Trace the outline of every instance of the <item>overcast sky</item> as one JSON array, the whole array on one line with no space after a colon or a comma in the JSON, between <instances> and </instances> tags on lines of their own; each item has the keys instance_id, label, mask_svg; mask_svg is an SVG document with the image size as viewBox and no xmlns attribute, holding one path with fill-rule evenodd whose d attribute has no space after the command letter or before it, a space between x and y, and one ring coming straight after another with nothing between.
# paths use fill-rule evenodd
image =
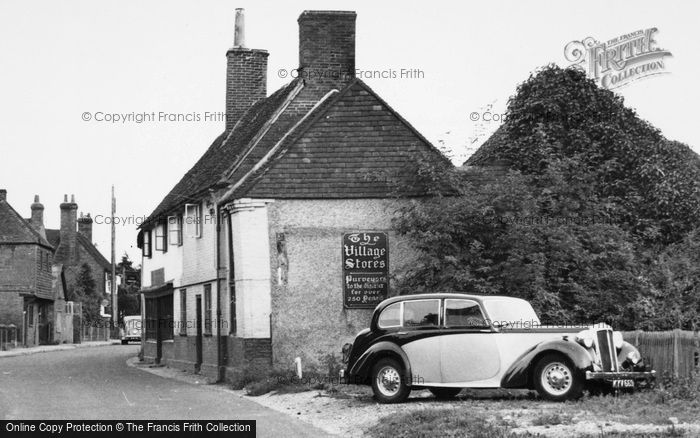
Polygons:
<instances>
[{"instance_id":1,"label":"overcast sky","mask_svg":"<svg viewBox=\"0 0 700 438\"><path fill-rule=\"evenodd\" d=\"M691 1L667 3L656 1L491 1L485 2L351 1L144 1L140 2L0 0L0 188L8 189L8 201L26 218L34 195L39 194L45 207L45 223L48 228L59 228L59 206L64 193L75 194L80 210L97 218L109 215L111 184L117 186L117 216L147 216L223 129L223 121L115 123L82 120L83 112L200 114L224 111L226 51L232 45L235 7L246 8L246 46L269 50L268 93L290 80L278 74L298 67L298 16L305 9L355 10L357 14L357 69L373 71L419 69L419 78L362 78L434 144L447 143L460 163L497 128L498 122L470 121L471 112L504 112L507 100L532 71L551 62L565 67L564 46L571 41L591 37L603 41L641 29L657 27L656 45L673 53L664 63L669 74L647 78L616 90L643 117L662 130L666 137L684 142L700 153L700 132L693 103L700 101L700 62L696 50L698 4ZM117 255L126 251L140 264L133 225L117 227ZM93 234L99 249L109 258L109 225L95 223Z\"/></svg>"}]
</instances>

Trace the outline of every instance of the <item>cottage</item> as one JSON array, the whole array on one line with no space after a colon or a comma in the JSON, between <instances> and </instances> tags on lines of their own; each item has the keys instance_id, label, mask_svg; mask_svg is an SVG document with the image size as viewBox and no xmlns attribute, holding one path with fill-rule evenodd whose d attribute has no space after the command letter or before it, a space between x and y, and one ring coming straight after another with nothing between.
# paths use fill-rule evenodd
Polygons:
<instances>
[{"instance_id":1,"label":"cottage","mask_svg":"<svg viewBox=\"0 0 700 438\"><path fill-rule=\"evenodd\" d=\"M67 195L61 205L61 230L45 229L43 219L44 206L36 195L31 207L31 217L24 219L7 201L7 190L0 190L0 325L14 325L17 329L17 339L19 343L28 346L53 343L73 342L72 305L66 306L66 296L70 297L78 271L83 264L91 264L98 294L103 293L110 264L99 252L91 240L92 219L85 217L77 220L77 205L73 198L69 203Z\"/></svg>"},{"instance_id":2,"label":"cottage","mask_svg":"<svg viewBox=\"0 0 700 438\"><path fill-rule=\"evenodd\" d=\"M266 86L268 52L243 46L243 13L238 9L234 45L227 53L226 125L224 131L141 225L138 243L143 252L142 307L145 326L143 357L220 379L234 379L242 373L289 367L298 356L305 368L326 369L338 360L340 347L368 324L373 306L392 293L391 278L408 268L417 255L407 242L392 231L391 221L397 207L425 194L414 178L417 162L449 163L444 156L355 74L355 12L340 11L304 11L299 18L299 77L268 96Z\"/></svg>"}]
</instances>

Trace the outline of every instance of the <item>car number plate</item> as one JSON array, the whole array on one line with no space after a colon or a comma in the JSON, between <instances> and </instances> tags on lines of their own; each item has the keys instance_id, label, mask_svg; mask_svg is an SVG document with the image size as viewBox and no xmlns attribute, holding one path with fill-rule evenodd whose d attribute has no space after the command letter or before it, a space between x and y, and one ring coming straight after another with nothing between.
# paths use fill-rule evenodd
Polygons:
<instances>
[{"instance_id":1,"label":"car number plate","mask_svg":"<svg viewBox=\"0 0 700 438\"><path fill-rule=\"evenodd\" d=\"M612 383L612 387L615 388L633 388L634 386L634 380L630 379L619 379L617 380L613 380Z\"/></svg>"}]
</instances>

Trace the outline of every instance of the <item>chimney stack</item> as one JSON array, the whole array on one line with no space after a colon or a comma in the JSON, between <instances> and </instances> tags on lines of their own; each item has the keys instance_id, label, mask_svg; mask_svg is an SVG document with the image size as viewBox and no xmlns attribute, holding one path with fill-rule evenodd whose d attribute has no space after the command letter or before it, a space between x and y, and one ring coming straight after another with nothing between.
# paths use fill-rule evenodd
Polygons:
<instances>
[{"instance_id":1,"label":"chimney stack","mask_svg":"<svg viewBox=\"0 0 700 438\"><path fill-rule=\"evenodd\" d=\"M78 219L78 232L88 239L92 244L92 227L93 221L89 213L84 217L81 211L80 217Z\"/></svg>"},{"instance_id":2,"label":"chimney stack","mask_svg":"<svg viewBox=\"0 0 700 438\"><path fill-rule=\"evenodd\" d=\"M77 260L77 244L76 240L77 216L77 206L74 195L71 195L71 200L69 203L67 195L64 195L64 202L60 204L61 215L60 224L60 242L56 252L55 261L70 265Z\"/></svg>"},{"instance_id":3,"label":"chimney stack","mask_svg":"<svg viewBox=\"0 0 700 438\"><path fill-rule=\"evenodd\" d=\"M306 10L298 17L299 31L299 76L304 78L307 87L315 88L320 97L332 89L340 89L355 77L355 31L356 13L352 11L310 11Z\"/></svg>"},{"instance_id":4,"label":"chimney stack","mask_svg":"<svg viewBox=\"0 0 700 438\"><path fill-rule=\"evenodd\" d=\"M35 194L34 201L31 205L31 224L34 228L42 237L46 238L46 234L44 226L43 219L44 206L40 203L39 196Z\"/></svg>"},{"instance_id":5,"label":"chimney stack","mask_svg":"<svg viewBox=\"0 0 700 438\"><path fill-rule=\"evenodd\" d=\"M269 53L265 50L245 48L245 33L244 10L238 7L236 14L234 36L234 46L227 51L226 100L226 133L229 133L236 123L255 102L267 96L267 60Z\"/></svg>"},{"instance_id":6,"label":"chimney stack","mask_svg":"<svg viewBox=\"0 0 700 438\"><path fill-rule=\"evenodd\" d=\"M7 199L7 190L5 189L0 189L0 201L6 201Z\"/></svg>"}]
</instances>

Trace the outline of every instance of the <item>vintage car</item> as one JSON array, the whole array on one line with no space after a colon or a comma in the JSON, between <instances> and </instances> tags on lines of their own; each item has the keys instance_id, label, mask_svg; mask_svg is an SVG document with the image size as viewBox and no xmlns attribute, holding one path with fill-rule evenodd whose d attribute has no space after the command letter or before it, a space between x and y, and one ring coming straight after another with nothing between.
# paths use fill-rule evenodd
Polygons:
<instances>
[{"instance_id":1,"label":"vintage car","mask_svg":"<svg viewBox=\"0 0 700 438\"><path fill-rule=\"evenodd\" d=\"M598 393L647 386L656 374L643 364L639 351L624 340L620 332L615 332L606 323L587 326L541 326L537 314L527 301L511 297L450 293L400 296L385 300L377 306L372 316L370 328L362 330L351 344L343 345L343 361L347 364L340 376L348 383L371 385L376 399L383 403L401 402L406 399L412 389L428 389L438 398L454 397L464 388L534 388L543 398L558 401L578 398L585 389Z\"/></svg>"},{"instance_id":2,"label":"vintage car","mask_svg":"<svg viewBox=\"0 0 700 438\"><path fill-rule=\"evenodd\" d=\"M120 329L120 333L121 341L122 345L126 345L130 341L141 341L141 336L142 332L141 327L141 315L134 315L130 316L123 316L123 325Z\"/></svg>"}]
</instances>

